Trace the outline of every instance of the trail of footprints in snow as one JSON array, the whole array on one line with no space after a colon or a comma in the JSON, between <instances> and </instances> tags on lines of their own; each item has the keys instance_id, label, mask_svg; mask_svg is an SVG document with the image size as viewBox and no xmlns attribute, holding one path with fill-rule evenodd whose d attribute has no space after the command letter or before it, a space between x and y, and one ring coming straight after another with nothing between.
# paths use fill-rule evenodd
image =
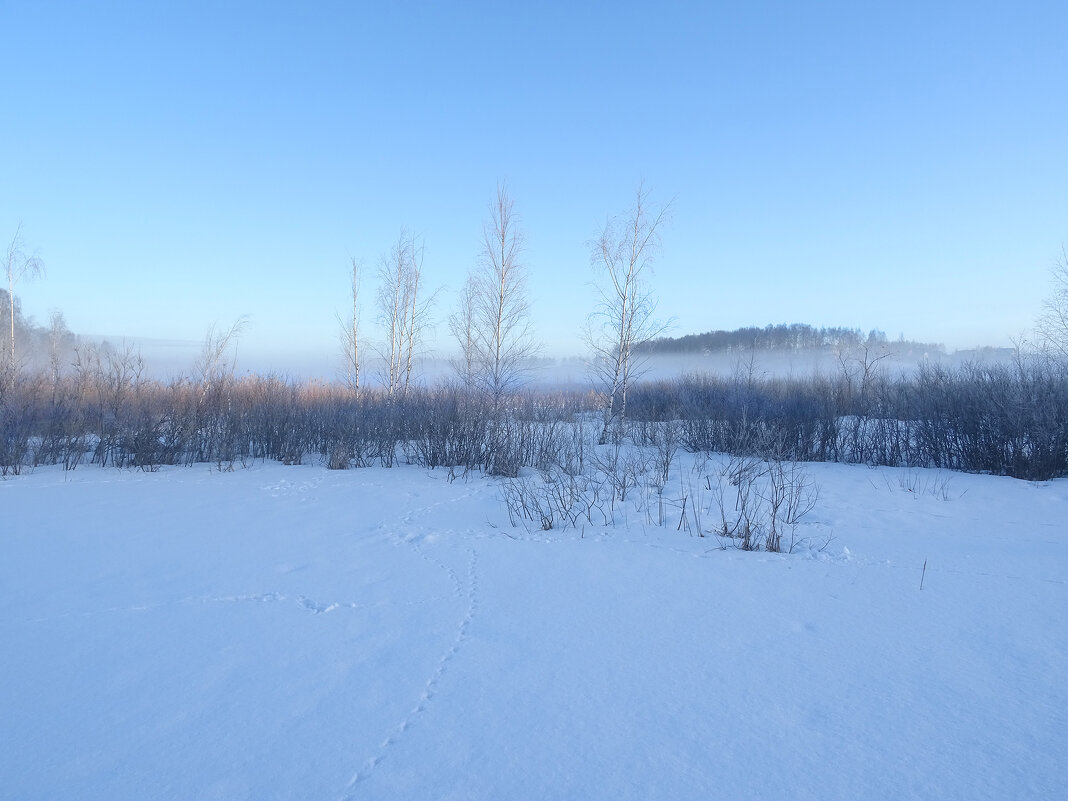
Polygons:
<instances>
[{"instance_id":1,"label":"trail of footprints in snow","mask_svg":"<svg viewBox=\"0 0 1068 801\"><path fill-rule=\"evenodd\" d=\"M403 601L380 601L371 603L341 602L322 603L302 595L293 597L278 593L264 593L266 594L211 597L204 597L197 599L203 603L229 603L252 602L268 603L275 602L292 602L313 614L322 614L332 612L340 609L355 610L371 609L394 606L411 606L424 605L439 602L443 598L439 596L423 599Z\"/></svg>"},{"instance_id":2,"label":"trail of footprints in snow","mask_svg":"<svg viewBox=\"0 0 1068 801\"><path fill-rule=\"evenodd\" d=\"M448 649L441 656L433 672L426 682L417 702L398 724L385 737L377 753L366 761L361 769L354 774L344 789L340 801L353 801L356 797L354 791L360 783L367 779L387 755L388 751L409 729L419 715L425 712L438 694L440 681L467 639L470 626L479 609L479 582L477 564L478 560L477 551L470 549L467 570L468 574L465 594L468 602L466 612L458 624L456 634ZM437 563L454 576L454 572L445 565ZM414 543L409 543L418 551Z\"/></svg>"},{"instance_id":3,"label":"trail of footprints in snow","mask_svg":"<svg viewBox=\"0 0 1068 801\"><path fill-rule=\"evenodd\" d=\"M206 603L281 602L293 602L313 614L321 614L342 609L357 610L396 606L413 606L439 602L442 598L438 596L419 600L403 601L384 601L373 603L338 602L324 603L302 596L289 596L276 592L223 596L193 596L174 601L110 607L102 609L63 613L47 617L25 618L21 622L35 624L74 617L87 618L105 614L142 613L178 604ZM445 571L448 575L453 586L454 597L462 597L461 583L453 570L439 561L426 555L414 541L390 532L391 539L396 543L402 542L412 548L419 557ZM300 484L284 481L263 488L276 494L303 493L321 483L320 479ZM416 514L428 513L440 506L461 501L475 494L473 490L456 497L442 500L410 512L402 518L402 525L412 525Z\"/></svg>"},{"instance_id":4,"label":"trail of footprints in snow","mask_svg":"<svg viewBox=\"0 0 1068 801\"><path fill-rule=\"evenodd\" d=\"M198 596L162 603L143 604L64 613L49 617L25 618L22 622L32 624L46 623L51 621L77 617L86 618L109 614L142 613L177 605L240 603L293 603L314 615L323 614L339 610L352 610L356 611L389 607L411 607L438 603L445 598L439 595L427 598L401 601L387 600L367 603L351 602L340 602L322 603L303 595L291 596L276 592L222 596Z\"/></svg>"},{"instance_id":5,"label":"trail of footprints in snow","mask_svg":"<svg viewBox=\"0 0 1068 801\"><path fill-rule=\"evenodd\" d=\"M323 614L341 609L358 610L397 606L412 606L429 604L441 601L441 596L409 601L384 601L373 603L342 602L322 603L302 595L295 597L276 592L222 596L204 596L188 597L175 601L63 613L57 616L24 619L24 623L43 623L53 620L75 617L91 617L103 614L146 612L177 604L206 603L260 603L293 602L313 614ZM463 595L461 583L454 570L442 562L427 555L414 540L389 532L389 536L395 544L403 543L408 546L422 559L446 572L453 587L453 596L459 598ZM400 521L405 525L413 525L415 514L425 514L440 506L461 501L476 493L472 491L459 496L442 500L421 508L409 511ZM285 481L263 488L276 492L303 492L320 482L306 482L300 486Z\"/></svg>"},{"instance_id":6,"label":"trail of footprints in snow","mask_svg":"<svg viewBox=\"0 0 1068 801\"><path fill-rule=\"evenodd\" d=\"M456 573L451 567L439 560L429 555L419 546L418 541L415 537L403 537L391 531L387 531L388 536L395 545L406 545L421 559L434 567L443 571L448 577L453 589L453 596L457 598L463 598L463 588L460 580ZM409 522L406 518L404 522Z\"/></svg>"},{"instance_id":7,"label":"trail of footprints in snow","mask_svg":"<svg viewBox=\"0 0 1068 801\"><path fill-rule=\"evenodd\" d=\"M451 567L426 553L419 545L419 538L415 535L405 537L395 532L389 524L382 524L379 528L385 531L390 540L396 545L403 544L409 547L421 559L446 573L453 587L453 593L456 598L463 598L463 589L459 578ZM447 498L419 508L410 510L400 520L401 526L414 526L416 515L426 515L441 506L459 502L474 495L474 490L455 497Z\"/></svg>"}]
</instances>

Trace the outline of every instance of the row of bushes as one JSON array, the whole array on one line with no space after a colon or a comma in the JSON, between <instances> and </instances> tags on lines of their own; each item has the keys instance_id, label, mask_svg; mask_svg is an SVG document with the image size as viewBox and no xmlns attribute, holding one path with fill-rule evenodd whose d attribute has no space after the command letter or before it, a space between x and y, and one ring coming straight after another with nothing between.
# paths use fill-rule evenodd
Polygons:
<instances>
[{"instance_id":1,"label":"row of bushes","mask_svg":"<svg viewBox=\"0 0 1068 801\"><path fill-rule=\"evenodd\" d=\"M215 462L222 466L267 459L293 463L317 453L333 468L392 463L398 458L430 467L449 466L513 476L523 467L551 465L574 435L566 429L600 404L595 394L576 391L526 392L491 405L460 386L415 389L401 398L365 390L358 398L346 387L316 383L298 384L270 375L161 382L144 378L134 362L119 357L69 374L12 371L0 376L0 470L6 475L39 464L62 464L70 470L84 463L151 469L163 465ZM1035 359L999 366L921 366L912 376L850 375L785 379L690 377L641 384L629 390L626 435L640 444L652 444L668 421L681 446L691 451L742 453L773 440L787 459L945 468L1042 480L1068 474L1068 370L1054 362Z\"/></svg>"},{"instance_id":2,"label":"row of bushes","mask_svg":"<svg viewBox=\"0 0 1068 801\"><path fill-rule=\"evenodd\" d=\"M199 382L185 378L165 383L141 378L136 371L105 369L91 375L50 376L44 373L13 373L0 383L0 470L5 475L36 465L59 464L70 470L82 464L153 469L163 465L214 463L227 468L257 460L275 460L292 465L311 454L319 454L333 469L378 464L390 467L399 459L431 467L454 466L512 475L522 466L548 463L562 422L588 406L586 396L565 393L516 395L504 411L488 414L488 404L454 386L414 389L401 398L366 390L358 398L346 387L316 383L298 384L271 375Z\"/></svg>"},{"instance_id":3,"label":"row of bushes","mask_svg":"<svg viewBox=\"0 0 1068 801\"><path fill-rule=\"evenodd\" d=\"M1068 371L1062 363L1037 358L999 365L968 364L955 368L925 364L911 374L894 377L877 374L860 381L844 376L753 380L692 377L636 387L627 403L632 419L648 421L679 420L682 443L688 450L736 453L751 450L753 442L771 437L781 442L790 458L803 461L831 461L901 466L933 467L1041 480L1068 474Z\"/></svg>"}]
</instances>

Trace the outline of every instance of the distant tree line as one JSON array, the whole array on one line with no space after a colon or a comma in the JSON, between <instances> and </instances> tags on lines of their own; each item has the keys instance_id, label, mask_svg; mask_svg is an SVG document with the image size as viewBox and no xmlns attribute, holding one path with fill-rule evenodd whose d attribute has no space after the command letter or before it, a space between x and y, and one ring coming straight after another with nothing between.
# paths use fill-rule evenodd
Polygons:
<instances>
[{"instance_id":1,"label":"distant tree line","mask_svg":"<svg viewBox=\"0 0 1068 801\"><path fill-rule=\"evenodd\" d=\"M805 324L796 323L771 325L762 327L748 326L729 331L719 330L676 337L659 337L642 343L634 349L642 354L711 353L726 351L767 350L802 351L807 350L823 350L834 351L865 346L880 346L889 351L903 351L941 353L944 349L943 345L903 340L889 341L883 331L873 330L865 334L859 329L839 327L815 327Z\"/></svg>"}]
</instances>

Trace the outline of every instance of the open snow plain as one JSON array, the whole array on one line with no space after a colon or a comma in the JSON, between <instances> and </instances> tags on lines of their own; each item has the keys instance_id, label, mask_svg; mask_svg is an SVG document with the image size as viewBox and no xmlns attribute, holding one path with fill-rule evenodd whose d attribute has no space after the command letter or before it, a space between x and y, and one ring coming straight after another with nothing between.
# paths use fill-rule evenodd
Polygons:
<instances>
[{"instance_id":1,"label":"open snow plain","mask_svg":"<svg viewBox=\"0 0 1068 801\"><path fill-rule=\"evenodd\" d=\"M147 473L83 467L69 474L49 468L0 482L0 796L4 799L839 799L1000 799L1068 798L1068 480L1033 484L1005 478L833 465L809 466L823 493L801 533L829 547L787 555L721 550L717 540L644 525L637 514L629 527L541 532L511 528L494 480L405 467L332 472L318 466L258 465L224 474L206 465Z\"/></svg>"}]
</instances>

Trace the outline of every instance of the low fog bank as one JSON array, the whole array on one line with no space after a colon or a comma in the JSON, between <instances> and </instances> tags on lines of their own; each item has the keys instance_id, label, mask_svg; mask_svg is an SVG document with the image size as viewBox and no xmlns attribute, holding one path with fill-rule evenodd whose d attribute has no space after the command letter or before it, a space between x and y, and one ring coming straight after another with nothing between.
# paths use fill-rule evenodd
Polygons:
<instances>
[{"instance_id":1,"label":"low fog bank","mask_svg":"<svg viewBox=\"0 0 1068 801\"><path fill-rule=\"evenodd\" d=\"M892 376L908 374L925 362L953 366L972 361L987 365L1008 362L1016 355L1013 348L983 348L947 353L941 350L884 352L861 349L837 352L825 349L802 349L726 351L699 353L643 355L637 358L639 380L656 381L696 374L760 379L771 378L800 378L817 374L828 376L863 369L865 362ZM94 348L102 358L130 354L143 360L143 377L165 381L194 375L205 345L202 340L165 340L86 335L66 339L59 355L61 372L66 372L78 357L78 351ZM247 347L239 340L226 358L236 375L278 376L294 382L343 382L347 380L344 359L337 349L280 351L263 351ZM541 389L583 389L591 385L588 360L580 356L535 359L530 365L528 386ZM431 386L457 378L453 357L436 355L417 358L412 375L417 384ZM367 386L379 385L384 372L380 359L368 347L368 354L361 362L361 383ZM43 342L23 353L23 363L30 368L48 368L50 353Z\"/></svg>"},{"instance_id":2,"label":"low fog bank","mask_svg":"<svg viewBox=\"0 0 1068 801\"><path fill-rule=\"evenodd\" d=\"M986 364L1007 363L1015 356L1012 348L981 348L948 353L938 350L882 353L860 349L840 352L825 350L784 350L728 351L694 354L664 354L643 358L641 375L644 380L663 380L691 374L713 375L719 377L786 378L802 378L814 375L828 376L862 369L866 363L885 374L896 376L910 373L923 364L959 365L968 362Z\"/></svg>"},{"instance_id":3,"label":"low fog bank","mask_svg":"<svg viewBox=\"0 0 1068 801\"><path fill-rule=\"evenodd\" d=\"M894 376L908 374L924 363L955 366L968 362L990 365L1010 362L1016 353L1012 348L982 348L948 353L942 351L893 352L886 354L862 350L839 353L823 350L728 351L702 354L661 354L639 357L640 381L668 380L686 375L701 374L723 377L782 378L802 378L817 374L827 376L863 369L865 360L884 374ZM239 349L236 362L237 374L253 373L282 375L293 380L344 381L346 377L342 356L330 353L282 354L275 355L244 353ZM580 356L537 359L528 368L528 386L540 389L585 389L591 385L589 361ZM456 379L455 360L443 355L418 358L412 371L417 383L430 386ZM361 382L366 386L379 385L384 371L380 359L372 355L361 363ZM194 347L189 364L197 356Z\"/></svg>"},{"instance_id":4,"label":"low fog bank","mask_svg":"<svg viewBox=\"0 0 1068 801\"><path fill-rule=\"evenodd\" d=\"M981 348L948 354L942 351L882 354L859 351L840 354L822 350L778 350L737 352L732 351L698 354L660 354L640 357L637 361L639 381L669 380L687 375L711 375L719 377L751 377L755 379L786 378L802 378L814 375L832 376L847 370L851 373L863 368L866 359L884 374L895 376L909 374L924 363L954 366L969 362L987 365L1010 362L1016 353L1012 348ZM587 388L591 383L588 359L581 357L542 359L530 367L530 382L533 386L546 389L570 388ZM426 378L431 384L437 377L449 377L455 373L447 360L426 361Z\"/></svg>"},{"instance_id":5,"label":"low fog bank","mask_svg":"<svg viewBox=\"0 0 1068 801\"><path fill-rule=\"evenodd\" d=\"M985 347L946 353L942 346L905 340L889 341L877 330L865 335L859 329L821 328L797 324L736 329L648 342L634 352L633 360L639 380L668 380L685 375L705 375L759 379L793 378L858 372L873 367L885 375L905 375L926 362L953 367L969 361L989 365L1008 362L1016 355L1014 349ZM219 353L235 376L272 376L295 382L347 383L346 359L336 341L319 350L305 346L286 348L257 346L239 321L230 332L210 329L206 339L160 339L71 332L60 312L53 312L46 326L24 316L16 297L13 320L5 318L6 303L0 302L0 343L6 350L11 342L4 334L14 325L16 362L33 371L43 370L60 374L91 367L132 369L142 377L163 382L197 376L206 352L226 340ZM530 362L528 386L544 389L585 389L591 385L589 365L585 356L556 354ZM457 378L457 355L447 348L425 352L413 365L412 381L418 385L434 386ZM361 341L361 385L381 385L384 370L373 340ZM0 288L0 301L8 300L8 294Z\"/></svg>"}]
</instances>

